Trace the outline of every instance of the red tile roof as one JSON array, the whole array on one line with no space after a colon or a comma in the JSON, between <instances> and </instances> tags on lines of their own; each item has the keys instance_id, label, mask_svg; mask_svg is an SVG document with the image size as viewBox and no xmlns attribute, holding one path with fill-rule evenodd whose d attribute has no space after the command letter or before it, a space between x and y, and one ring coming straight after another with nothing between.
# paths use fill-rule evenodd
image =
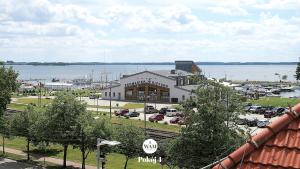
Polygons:
<instances>
[{"instance_id":1,"label":"red tile roof","mask_svg":"<svg viewBox=\"0 0 300 169\"><path fill-rule=\"evenodd\" d=\"M292 108L290 112L280 117L276 120L272 122L269 126L253 137L245 144L232 153L224 160L212 168L215 169L233 169L231 168L243 169L300 169L300 107L300 103Z\"/></svg>"}]
</instances>

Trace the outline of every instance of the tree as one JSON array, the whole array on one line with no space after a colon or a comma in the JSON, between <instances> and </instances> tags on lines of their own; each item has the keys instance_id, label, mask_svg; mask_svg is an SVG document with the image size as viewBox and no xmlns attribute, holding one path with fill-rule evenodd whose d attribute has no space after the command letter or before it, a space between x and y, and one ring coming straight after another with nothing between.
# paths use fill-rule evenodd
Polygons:
<instances>
[{"instance_id":1,"label":"tree","mask_svg":"<svg viewBox=\"0 0 300 169\"><path fill-rule=\"evenodd\" d=\"M80 126L80 132L79 141L77 145L80 150L82 154L82 169L85 169L85 162L89 154L96 149L97 138L106 139L106 140L110 140L112 136L112 131L108 124L104 119L100 119L94 120L91 112L84 112L83 114L82 112L78 119L78 122ZM105 149L101 151L103 152L108 149Z\"/></svg>"},{"instance_id":2,"label":"tree","mask_svg":"<svg viewBox=\"0 0 300 169\"><path fill-rule=\"evenodd\" d=\"M239 113L237 112L241 112L241 104L239 96L232 90L218 83L206 81L195 91L196 97L195 99L190 100L183 104L185 108L186 127L182 128L182 132L179 138L175 140L169 152L176 165L180 168L200 168L217 160L226 155L225 153L234 148L240 145L243 139L237 131L238 131L237 121ZM193 107L198 110L194 112Z\"/></svg>"},{"instance_id":3,"label":"tree","mask_svg":"<svg viewBox=\"0 0 300 169\"><path fill-rule=\"evenodd\" d=\"M29 162L30 158L30 142L36 140L35 137L34 132L32 132L32 129L34 125L38 119L40 115L36 108L35 109L32 105L28 105L26 109L23 111L14 115L11 121L11 131L12 135L16 136L25 137L27 142L27 159Z\"/></svg>"},{"instance_id":4,"label":"tree","mask_svg":"<svg viewBox=\"0 0 300 169\"><path fill-rule=\"evenodd\" d=\"M2 133L2 153L5 154L5 138L9 138L10 136L10 122L9 118L4 116L3 119L2 126L0 133Z\"/></svg>"},{"instance_id":5,"label":"tree","mask_svg":"<svg viewBox=\"0 0 300 169\"><path fill-rule=\"evenodd\" d=\"M7 106L10 102L11 97L11 93L17 89L18 87L17 79L18 75L11 67L9 68L4 67L3 62L0 62L0 132L2 135L3 144L4 142L5 135L7 135L6 131L8 124L6 120L3 116ZM4 143L3 145L3 151L4 149Z\"/></svg>"},{"instance_id":6,"label":"tree","mask_svg":"<svg viewBox=\"0 0 300 169\"><path fill-rule=\"evenodd\" d=\"M62 92L57 94L56 98L54 99L52 103L47 109L45 115L45 122L46 130L44 135L44 139L51 142L61 144L63 147L63 151L64 155L63 160L63 167L66 168L67 152L69 145L78 143L78 136L80 136L80 125L78 125L78 119L81 113L86 112L86 104L82 103L81 101L77 100L75 96L68 92Z\"/></svg>"},{"instance_id":7,"label":"tree","mask_svg":"<svg viewBox=\"0 0 300 169\"><path fill-rule=\"evenodd\" d=\"M6 109L7 104L10 103L11 93L15 91L16 90L18 86L17 80L18 74L11 68L13 67L8 68L4 67L4 65L0 63L0 114L2 118L3 114L3 113Z\"/></svg>"},{"instance_id":8,"label":"tree","mask_svg":"<svg viewBox=\"0 0 300 169\"><path fill-rule=\"evenodd\" d=\"M139 128L132 126L124 126L116 128L116 140L122 143L117 147L118 152L119 152L125 155L126 157L124 168L125 169L127 169L128 160L132 158L136 157L142 153L142 145L145 138L143 130Z\"/></svg>"},{"instance_id":9,"label":"tree","mask_svg":"<svg viewBox=\"0 0 300 169\"><path fill-rule=\"evenodd\" d=\"M299 79L300 81L300 62L298 62L295 75L294 76L298 82Z\"/></svg>"},{"instance_id":10,"label":"tree","mask_svg":"<svg viewBox=\"0 0 300 169\"><path fill-rule=\"evenodd\" d=\"M175 141L174 139L163 139L158 142L158 147L157 151L156 151L154 156L159 157L163 158L162 159L161 165L166 165L169 169L173 169L176 168L176 164L173 159L170 153L171 148L172 148Z\"/></svg>"}]
</instances>

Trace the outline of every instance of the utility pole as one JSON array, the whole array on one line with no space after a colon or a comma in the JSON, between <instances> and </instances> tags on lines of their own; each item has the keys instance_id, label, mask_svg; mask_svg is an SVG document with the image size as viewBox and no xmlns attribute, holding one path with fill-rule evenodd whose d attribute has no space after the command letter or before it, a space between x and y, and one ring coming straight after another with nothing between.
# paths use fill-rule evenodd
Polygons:
<instances>
[{"instance_id":1,"label":"utility pole","mask_svg":"<svg viewBox=\"0 0 300 169\"><path fill-rule=\"evenodd\" d=\"M147 135L147 127L146 124L147 126L146 120L147 116L146 118L146 109L147 101L147 97L145 93L145 97L144 108L144 125L145 131L145 135Z\"/></svg>"},{"instance_id":2,"label":"utility pole","mask_svg":"<svg viewBox=\"0 0 300 169\"><path fill-rule=\"evenodd\" d=\"M110 93L109 91L110 97L110 120L112 117L112 105L111 104L112 98L111 94L112 95L111 91L112 83L110 80Z\"/></svg>"}]
</instances>

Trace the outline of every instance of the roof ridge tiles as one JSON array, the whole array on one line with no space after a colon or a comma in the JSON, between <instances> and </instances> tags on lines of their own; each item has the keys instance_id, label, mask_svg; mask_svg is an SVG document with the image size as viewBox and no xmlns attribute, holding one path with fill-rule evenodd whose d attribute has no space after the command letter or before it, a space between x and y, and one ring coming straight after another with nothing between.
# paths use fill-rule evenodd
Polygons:
<instances>
[{"instance_id":1,"label":"roof ridge tiles","mask_svg":"<svg viewBox=\"0 0 300 169\"><path fill-rule=\"evenodd\" d=\"M259 148L270 139L274 136L280 131L286 127L296 119L299 117L300 113L300 103L299 103L292 108L291 108L290 112L287 113L275 120L266 128L251 138L252 139L233 152L224 160L218 164L213 167L213 169L229 169L235 167L242 159L250 154L255 150Z\"/></svg>"}]
</instances>

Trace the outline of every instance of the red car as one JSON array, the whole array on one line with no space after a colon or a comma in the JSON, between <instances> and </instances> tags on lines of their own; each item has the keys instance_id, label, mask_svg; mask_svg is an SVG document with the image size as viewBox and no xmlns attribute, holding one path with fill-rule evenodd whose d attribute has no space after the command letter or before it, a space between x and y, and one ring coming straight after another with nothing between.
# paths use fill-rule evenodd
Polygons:
<instances>
[{"instance_id":1,"label":"red car","mask_svg":"<svg viewBox=\"0 0 300 169\"><path fill-rule=\"evenodd\" d=\"M117 116L123 116L128 113L129 113L129 110L127 109L122 109L124 110L116 111L115 114Z\"/></svg>"},{"instance_id":2,"label":"red car","mask_svg":"<svg viewBox=\"0 0 300 169\"><path fill-rule=\"evenodd\" d=\"M150 122L155 122L160 121L164 119L164 115L160 114L155 114L149 117L149 119Z\"/></svg>"},{"instance_id":3,"label":"red car","mask_svg":"<svg viewBox=\"0 0 300 169\"><path fill-rule=\"evenodd\" d=\"M183 119L180 117L173 117L170 121L171 124L176 124L181 120Z\"/></svg>"}]
</instances>

